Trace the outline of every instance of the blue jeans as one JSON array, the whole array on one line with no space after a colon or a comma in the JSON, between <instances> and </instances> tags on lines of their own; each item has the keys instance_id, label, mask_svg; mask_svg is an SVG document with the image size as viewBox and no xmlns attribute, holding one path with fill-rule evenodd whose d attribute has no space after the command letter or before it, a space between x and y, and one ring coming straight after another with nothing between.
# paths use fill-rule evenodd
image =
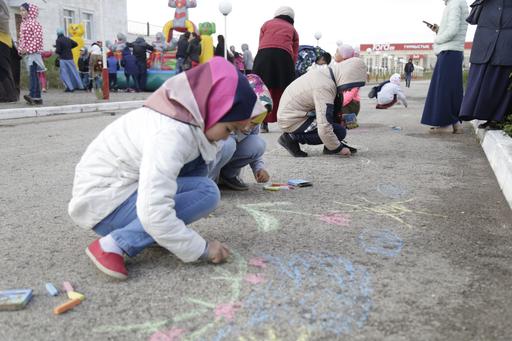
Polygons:
<instances>
[{"instance_id":1,"label":"blue jeans","mask_svg":"<svg viewBox=\"0 0 512 341\"><path fill-rule=\"evenodd\" d=\"M311 117L300 127L294 132L289 134L292 139L297 142L301 144L314 145L319 145L324 144L320 137L317 128L314 129L307 132L305 132L314 120L315 119ZM340 142L345 138L347 133L345 128L340 125L341 124L331 122L328 117L328 121L331 123L334 134L335 134Z\"/></svg>"},{"instance_id":2,"label":"blue jeans","mask_svg":"<svg viewBox=\"0 0 512 341\"><path fill-rule=\"evenodd\" d=\"M175 205L174 209L176 213L177 218L182 220L187 225L206 216L216 208L220 200L220 194L217 185L211 180L206 177L207 171L206 165L202 159L199 158L184 166L177 180L177 191L174 197ZM145 231L137 215L136 209L137 193L136 191L122 204L113 212L94 227L94 231L101 236L105 236L110 234L120 248L127 254L132 257L136 255L149 246L155 243L154 239Z\"/></svg>"},{"instance_id":3,"label":"blue jeans","mask_svg":"<svg viewBox=\"0 0 512 341\"><path fill-rule=\"evenodd\" d=\"M240 172L243 167L250 165L253 171L257 171L263 168L263 164L262 157L266 148L266 144L264 140L257 135L252 135L252 134L236 144L236 151L221 170L220 174L225 178L229 179L240 175ZM235 140L233 137L229 139Z\"/></svg>"},{"instance_id":4,"label":"blue jeans","mask_svg":"<svg viewBox=\"0 0 512 341\"><path fill-rule=\"evenodd\" d=\"M34 61L30 67L30 77L29 82L30 80L30 85L29 94L31 98L36 99L41 99L41 90L37 71L39 70L38 66Z\"/></svg>"},{"instance_id":5,"label":"blue jeans","mask_svg":"<svg viewBox=\"0 0 512 341\"><path fill-rule=\"evenodd\" d=\"M84 89L86 90L90 89L90 77L88 72L80 72L80 76Z\"/></svg>"},{"instance_id":6,"label":"blue jeans","mask_svg":"<svg viewBox=\"0 0 512 341\"><path fill-rule=\"evenodd\" d=\"M178 74L182 72L183 71L182 66L183 68L183 63L185 59L186 58L180 57L178 57L176 61L176 74Z\"/></svg>"},{"instance_id":7,"label":"blue jeans","mask_svg":"<svg viewBox=\"0 0 512 341\"><path fill-rule=\"evenodd\" d=\"M217 153L216 158L213 162L208 165L208 177L214 181L218 181L219 176L222 168L229 162L235 153L237 146L236 140L231 136L226 140L221 142L222 144L220 149Z\"/></svg>"}]
</instances>

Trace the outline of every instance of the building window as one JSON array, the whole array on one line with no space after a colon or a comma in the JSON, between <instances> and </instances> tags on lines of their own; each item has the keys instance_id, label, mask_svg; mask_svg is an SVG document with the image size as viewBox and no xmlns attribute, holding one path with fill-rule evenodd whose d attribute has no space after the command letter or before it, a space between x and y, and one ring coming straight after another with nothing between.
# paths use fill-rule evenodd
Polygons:
<instances>
[{"instance_id":1,"label":"building window","mask_svg":"<svg viewBox=\"0 0 512 341\"><path fill-rule=\"evenodd\" d=\"M63 22L64 26L63 28L66 36L70 35L69 34L68 29L68 25L74 23L75 21L75 11L66 9L64 9L63 12Z\"/></svg>"},{"instance_id":2,"label":"building window","mask_svg":"<svg viewBox=\"0 0 512 341\"><path fill-rule=\"evenodd\" d=\"M84 38L88 40L92 40L93 38L93 14L91 13L82 12L82 22L84 26L85 33Z\"/></svg>"}]
</instances>

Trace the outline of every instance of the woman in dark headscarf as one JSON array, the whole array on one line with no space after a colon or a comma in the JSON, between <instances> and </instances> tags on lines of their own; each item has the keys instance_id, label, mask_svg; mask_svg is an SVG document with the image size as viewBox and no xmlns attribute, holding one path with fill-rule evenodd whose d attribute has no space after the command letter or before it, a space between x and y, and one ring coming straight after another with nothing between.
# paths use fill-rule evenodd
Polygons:
<instances>
[{"instance_id":1,"label":"woman in dark headscarf","mask_svg":"<svg viewBox=\"0 0 512 341\"><path fill-rule=\"evenodd\" d=\"M9 27L9 10L5 0L0 0L0 102L16 102L19 98L19 85L16 84L16 79L19 79L19 58L17 58L17 52L10 34ZM18 62L18 67L14 64Z\"/></svg>"},{"instance_id":2,"label":"woman in dark headscarf","mask_svg":"<svg viewBox=\"0 0 512 341\"><path fill-rule=\"evenodd\" d=\"M294 10L286 5L276 10L274 18L264 23L260 30L259 49L254 61L253 72L261 78L269 89L272 97L273 104L273 110L266 118L261 128L261 132L268 132L268 123L277 122L277 113L281 96L286 88L295 78L295 63L298 56L299 40L299 36L293 25L294 23Z\"/></svg>"},{"instance_id":3,"label":"woman in dark headscarf","mask_svg":"<svg viewBox=\"0 0 512 341\"><path fill-rule=\"evenodd\" d=\"M512 6L508 1L500 0L486 0L481 4L482 8L480 15L477 21L477 26L470 58L471 65L469 73L467 89L462 104L459 119L467 121L475 119L488 121L480 125L480 128L500 129L498 123L503 122L512 109L512 93L509 89L511 81L509 77L512 72L512 51L510 47L512 39Z\"/></svg>"}]
</instances>

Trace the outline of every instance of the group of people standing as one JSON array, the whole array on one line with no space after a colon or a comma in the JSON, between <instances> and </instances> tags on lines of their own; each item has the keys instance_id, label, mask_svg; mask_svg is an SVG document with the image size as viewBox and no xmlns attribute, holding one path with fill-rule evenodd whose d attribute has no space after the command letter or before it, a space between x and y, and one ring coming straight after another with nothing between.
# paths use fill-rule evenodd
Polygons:
<instances>
[{"instance_id":1,"label":"group of people standing","mask_svg":"<svg viewBox=\"0 0 512 341\"><path fill-rule=\"evenodd\" d=\"M507 0L477 0L472 6L471 17L465 0L444 0L446 5L440 25L433 25L432 29L436 34L434 49L438 58L430 85L421 122L432 127L431 132L463 133L461 122L477 119L487 121L479 127L494 129L499 127L498 123L503 122L512 110L512 94L510 90L512 67L512 51L509 46L512 39L512 8ZM466 93L463 92L463 80L462 67L464 45L468 22L477 26L470 58L471 64L468 77Z\"/></svg>"}]
</instances>

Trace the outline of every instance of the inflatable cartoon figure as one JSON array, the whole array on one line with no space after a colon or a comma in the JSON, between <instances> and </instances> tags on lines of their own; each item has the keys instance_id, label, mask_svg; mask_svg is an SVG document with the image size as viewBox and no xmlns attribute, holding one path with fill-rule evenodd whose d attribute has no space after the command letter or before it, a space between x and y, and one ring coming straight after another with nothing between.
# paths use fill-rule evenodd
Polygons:
<instances>
[{"instance_id":1,"label":"inflatable cartoon figure","mask_svg":"<svg viewBox=\"0 0 512 341\"><path fill-rule=\"evenodd\" d=\"M174 19L166 23L163 30L166 38L166 42L171 42L173 33L173 29L180 32L190 31L188 32L198 32L193 22L188 19L188 8L195 8L197 4L196 0L169 0L168 6L172 8L176 8L175 12Z\"/></svg>"},{"instance_id":2,"label":"inflatable cartoon figure","mask_svg":"<svg viewBox=\"0 0 512 341\"><path fill-rule=\"evenodd\" d=\"M164 51L166 51L170 50L170 44L168 44L165 40L165 38L162 32L158 32L156 35L156 40L152 42L151 46L152 45L154 49L152 53L151 52L149 67L154 70L159 70L161 69L162 61L162 55Z\"/></svg>"},{"instance_id":3,"label":"inflatable cartoon figure","mask_svg":"<svg viewBox=\"0 0 512 341\"><path fill-rule=\"evenodd\" d=\"M84 46L84 41L83 37L85 33L84 27L83 24L69 24L68 27L68 31L71 39L76 42L78 46L72 49L73 58L76 65L78 66L78 60L80 56L80 51Z\"/></svg>"},{"instance_id":4,"label":"inflatable cartoon figure","mask_svg":"<svg viewBox=\"0 0 512 341\"><path fill-rule=\"evenodd\" d=\"M199 29L201 37L201 48L200 63L205 63L212 59L214 55L214 48L212 34L216 33L216 27L215 23L211 22L199 23Z\"/></svg>"}]
</instances>

